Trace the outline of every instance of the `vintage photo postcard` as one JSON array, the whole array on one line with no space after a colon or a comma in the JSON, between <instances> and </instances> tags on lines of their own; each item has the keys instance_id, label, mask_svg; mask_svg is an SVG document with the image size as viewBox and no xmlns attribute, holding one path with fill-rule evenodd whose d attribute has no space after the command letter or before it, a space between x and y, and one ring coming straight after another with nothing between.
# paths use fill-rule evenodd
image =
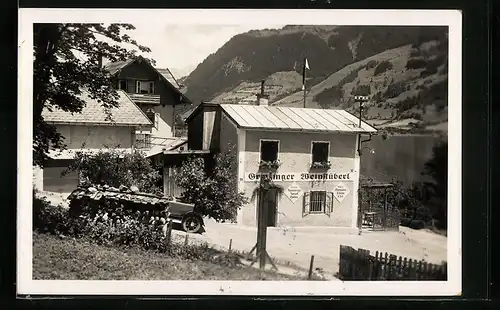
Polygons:
<instances>
[{"instance_id":1,"label":"vintage photo postcard","mask_svg":"<svg viewBox=\"0 0 500 310\"><path fill-rule=\"evenodd\" d=\"M149 10L19 9L18 196L18 294L49 295L288 295L348 296L357 295L459 295L462 287L461 238L461 15L459 11L365 10Z\"/></svg>"}]
</instances>

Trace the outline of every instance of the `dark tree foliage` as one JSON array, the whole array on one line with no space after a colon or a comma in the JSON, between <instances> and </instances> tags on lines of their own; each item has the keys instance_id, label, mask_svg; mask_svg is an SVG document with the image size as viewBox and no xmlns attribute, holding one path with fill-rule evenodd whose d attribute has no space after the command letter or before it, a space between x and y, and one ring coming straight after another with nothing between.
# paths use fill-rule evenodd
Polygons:
<instances>
[{"instance_id":1,"label":"dark tree foliage","mask_svg":"<svg viewBox=\"0 0 500 310\"><path fill-rule=\"evenodd\" d=\"M388 61L381 61L377 66L374 71L374 76L378 75L392 69L393 67L392 63Z\"/></svg>"},{"instance_id":2,"label":"dark tree foliage","mask_svg":"<svg viewBox=\"0 0 500 310\"><path fill-rule=\"evenodd\" d=\"M33 87L33 117L34 127L33 156L35 165L43 166L50 148L61 148L65 147L62 136L57 131L54 126L45 122L42 116L44 108L51 110L57 108L67 111L77 113L81 111L85 104L78 96L84 87L88 90L92 98L96 99L107 109L117 106L118 93L114 90L106 70L100 65L103 58L113 61L122 61L134 56L137 50L128 50L118 44L126 43L148 53L150 48L140 45L127 34L122 34L123 30L134 30L134 26L127 24L112 24L108 26L101 24L34 24L34 58Z\"/></svg>"},{"instance_id":3,"label":"dark tree foliage","mask_svg":"<svg viewBox=\"0 0 500 310\"><path fill-rule=\"evenodd\" d=\"M395 83L389 84L386 91L383 96L386 98L394 98L398 96L402 93L406 91L406 83L402 81L401 82L397 82Z\"/></svg>"},{"instance_id":4,"label":"dark tree foliage","mask_svg":"<svg viewBox=\"0 0 500 310\"><path fill-rule=\"evenodd\" d=\"M406 69L410 70L411 69L418 69L425 68L427 64L427 62L425 59L419 58L409 58L406 65Z\"/></svg>"},{"instance_id":5,"label":"dark tree foliage","mask_svg":"<svg viewBox=\"0 0 500 310\"><path fill-rule=\"evenodd\" d=\"M100 151L94 154L79 152L76 153L74 162L69 167L66 172L73 171L77 171L81 177L86 179L92 184L104 184L118 188L119 186L123 185L128 187L133 186L137 186L141 192L156 193L161 193L161 188L157 185L161 178L159 171L160 167L156 167L150 159L146 158L144 153L137 151L131 154L113 149L109 151Z\"/></svg>"},{"instance_id":6,"label":"dark tree foliage","mask_svg":"<svg viewBox=\"0 0 500 310\"><path fill-rule=\"evenodd\" d=\"M447 187L448 165L448 143L446 137L438 141L433 148L433 156L425 165L423 174L430 176L433 181L425 183L430 196L430 204L434 212L434 218L438 220L437 224L439 228L446 229L447 227Z\"/></svg>"},{"instance_id":7,"label":"dark tree foliage","mask_svg":"<svg viewBox=\"0 0 500 310\"><path fill-rule=\"evenodd\" d=\"M231 221L236 219L237 212L248 200L243 193L237 191L236 184L236 173L234 169L236 161L232 146L229 150L216 154L213 159L213 165L212 169L206 169L206 163L204 159L199 157L191 158L183 163L180 169L180 173L176 174L175 179L178 185L185 190L181 196L181 200L193 203L203 215L209 216L217 221Z\"/></svg>"},{"instance_id":8,"label":"dark tree foliage","mask_svg":"<svg viewBox=\"0 0 500 310\"><path fill-rule=\"evenodd\" d=\"M351 94L351 95L356 96L366 96L370 95L371 91L370 85L362 84L361 84L352 89Z\"/></svg>"}]
</instances>

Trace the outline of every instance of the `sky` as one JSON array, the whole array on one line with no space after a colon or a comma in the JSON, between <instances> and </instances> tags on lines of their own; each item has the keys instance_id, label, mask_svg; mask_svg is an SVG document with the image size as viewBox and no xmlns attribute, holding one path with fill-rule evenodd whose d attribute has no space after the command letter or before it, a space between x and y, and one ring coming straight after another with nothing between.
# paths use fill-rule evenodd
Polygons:
<instances>
[{"instance_id":1,"label":"sky","mask_svg":"<svg viewBox=\"0 0 500 310\"><path fill-rule=\"evenodd\" d=\"M256 29L275 28L281 28L285 25L268 24L268 25L260 23L255 25L250 24L238 25L204 25L200 24L178 25L169 24L162 27L155 25L153 30L151 24L133 24L137 28L130 32L130 36L140 44L144 45L150 48L153 52L142 55L155 59L157 68L170 68L177 79L187 75L210 54L215 52L225 43L234 36L241 33Z\"/></svg>"}]
</instances>

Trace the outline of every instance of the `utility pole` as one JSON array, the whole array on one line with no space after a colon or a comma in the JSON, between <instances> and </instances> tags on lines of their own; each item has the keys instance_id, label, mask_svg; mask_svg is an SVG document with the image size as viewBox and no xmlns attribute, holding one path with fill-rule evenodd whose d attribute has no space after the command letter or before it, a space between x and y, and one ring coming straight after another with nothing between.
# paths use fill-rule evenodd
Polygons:
<instances>
[{"instance_id":1,"label":"utility pole","mask_svg":"<svg viewBox=\"0 0 500 310\"><path fill-rule=\"evenodd\" d=\"M369 97L367 96L354 96L354 98L355 102L359 103L359 129L361 129L362 122L362 118L363 104L369 100ZM361 134L362 133L358 134L358 154L361 155Z\"/></svg>"},{"instance_id":2,"label":"utility pole","mask_svg":"<svg viewBox=\"0 0 500 310\"><path fill-rule=\"evenodd\" d=\"M362 116L363 104L368 101L368 97L366 96L354 96L354 98L355 102L359 103L359 125L360 133L358 133L358 146L357 148L358 156L361 156L361 134ZM358 200L358 219L362 219L361 218L362 216L361 211L362 191L358 188L358 194L357 192ZM359 231L358 234L361 235L362 229L361 222L358 220L358 226Z\"/></svg>"},{"instance_id":3,"label":"utility pole","mask_svg":"<svg viewBox=\"0 0 500 310\"><path fill-rule=\"evenodd\" d=\"M362 116L363 104L369 100L368 96L354 96L354 99L356 103L359 103L359 126L361 129Z\"/></svg>"}]
</instances>

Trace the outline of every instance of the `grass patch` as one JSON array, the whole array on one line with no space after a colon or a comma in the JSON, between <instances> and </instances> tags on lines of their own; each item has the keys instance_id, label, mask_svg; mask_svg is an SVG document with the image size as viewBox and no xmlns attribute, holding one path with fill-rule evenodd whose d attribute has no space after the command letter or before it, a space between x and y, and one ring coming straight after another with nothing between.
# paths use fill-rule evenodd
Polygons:
<instances>
[{"instance_id":1,"label":"grass patch","mask_svg":"<svg viewBox=\"0 0 500 310\"><path fill-rule=\"evenodd\" d=\"M42 234L33 232L33 279L38 280L305 280L295 276L284 275L268 271L261 271L254 268L242 266L230 267L200 260L192 260L168 256L163 254L139 250L110 247L98 245L78 239L57 237L49 234Z\"/></svg>"}]
</instances>

